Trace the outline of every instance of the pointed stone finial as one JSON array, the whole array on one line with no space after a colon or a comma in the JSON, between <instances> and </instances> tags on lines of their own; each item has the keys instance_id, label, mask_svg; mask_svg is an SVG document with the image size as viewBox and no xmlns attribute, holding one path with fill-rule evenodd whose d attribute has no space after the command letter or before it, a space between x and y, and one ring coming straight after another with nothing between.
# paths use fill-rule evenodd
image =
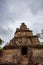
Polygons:
<instances>
[{"instance_id":1,"label":"pointed stone finial","mask_svg":"<svg viewBox=\"0 0 43 65\"><path fill-rule=\"evenodd\" d=\"M27 28L28 27L24 24L26 23L21 23L20 29L22 30L26 30Z\"/></svg>"}]
</instances>

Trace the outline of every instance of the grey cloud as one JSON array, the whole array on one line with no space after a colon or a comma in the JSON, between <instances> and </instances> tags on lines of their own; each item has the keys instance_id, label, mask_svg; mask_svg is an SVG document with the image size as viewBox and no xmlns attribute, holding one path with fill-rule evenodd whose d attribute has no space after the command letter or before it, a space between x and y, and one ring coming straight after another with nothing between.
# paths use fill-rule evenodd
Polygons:
<instances>
[{"instance_id":1,"label":"grey cloud","mask_svg":"<svg viewBox=\"0 0 43 65\"><path fill-rule=\"evenodd\" d=\"M6 29L2 27L0 27L0 38L2 35L3 38L2 39L7 41L11 40L9 39L12 38L13 32L13 30L9 28L7 29Z\"/></svg>"},{"instance_id":2,"label":"grey cloud","mask_svg":"<svg viewBox=\"0 0 43 65\"><path fill-rule=\"evenodd\" d=\"M13 32L12 31L11 29L7 29L7 30L2 27L0 27L0 34L2 35L6 35L7 34L8 36L9 32Z\"/></svg>"},{"instance_id":3,"label":"grey cloud","mask_svg":"<svg viewBox=\"0 0 43 65\"><path fill-rule=\"evenodd\" d=\"M43 21L43 0L0 0L0 34L3 37L4 36L6 40L6 38L8 39L9 38L9 39L12 39L10 37L12 37L12 34L13 34L13 29L15 29L13 28L13 29L12 28L10 28L10 23L13 26L13 23L17 23L18 21L20 22L23 21L23 20L29 23L31 22L32 25L31 25L31 28L35 31L35 33L37 33L38 27L41 29L43 28L43 23L42 22ZM5 26L7 28L7 30L2 27ZM16 25L14 24L16 28ZM5 37L6 34L6 37ZM42 14L40 15L40 14ZM38 20L38 19L40 19ZM34 27L34 26L36 26ZM40 12L39 12L40 11ZM40 17L39 16L40 16ZM41 23L40 23L41 22ZM42 24L41 23L42 23ZM19 24L18 25L19 25ZM32 26L33 25L33 26ZM8 26L9 26L9 27ZM39 30L40 31L40 30Z\"/></svg>"},{"instance_id":4,"label":"grey cloud","mask_svg":"<svg viewBox=\"0 0 43 65\"><path fill-rule=\"evenodd\" d=\"M43 10L43 0L30 0L30 8L33 14L37 14L39 12L37 11Z\"/></svg>"}]
</instances>

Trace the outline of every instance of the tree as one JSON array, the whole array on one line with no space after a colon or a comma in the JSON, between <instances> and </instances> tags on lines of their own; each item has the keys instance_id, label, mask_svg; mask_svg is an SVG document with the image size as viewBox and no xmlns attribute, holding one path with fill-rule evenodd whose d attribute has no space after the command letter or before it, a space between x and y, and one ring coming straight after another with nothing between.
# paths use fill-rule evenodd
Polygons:
<instances>
[{"instance_id":1,"label":"tree","mask_svg":"<svg viewBox=\"0 0 43 65\"><path fill-rule=\"evenodd\" d=\"M37 35L40 41L40 44L43 44L43 29L40 31L42 32L37 34Z\"/></svg>"},{"instance_id":2,"label":"tree","mask_svg":"<svg viewBox=\"0 0 43 65\"><path fill-rule=\"evenodd\" d=\"M43 28L42 30L42 35L43 33Z\"/></svg>"},{"instance_id":3,"label":"tree","mask_svg":"<svg viewBox=\"0 0 43 65\"><path fill-rule=\"evenodd\" d=\"M40 39L40 33L39 33L37 35Z\"/></svg>"},{"instance_id":4,"label":"tree","mask_svg":"<svg viewBox=\"0 0 43 65\"><path fill-rule=\"evenodd\" d=\"M2 51L2 48L0 46L0 51Z\"/></svg>"},{"instance_id":5,"label":"tree","mask_svg":"<svg viewBox=\"0 0 43 65\"><path fill-rule=\"evenodd\" d=\"M43 39L43 30L42 28L41 33L38 33L37 36L41 39Z\"/></svg>"},{"instance_id":6,"label":"tree","mask_svg":"<svg viewBox=\"0 0 43 65\"><path fill-rule=\"evenodd\" d=\"M4 42L0 37L0 45Z\"/></svg>"}]
</instances>

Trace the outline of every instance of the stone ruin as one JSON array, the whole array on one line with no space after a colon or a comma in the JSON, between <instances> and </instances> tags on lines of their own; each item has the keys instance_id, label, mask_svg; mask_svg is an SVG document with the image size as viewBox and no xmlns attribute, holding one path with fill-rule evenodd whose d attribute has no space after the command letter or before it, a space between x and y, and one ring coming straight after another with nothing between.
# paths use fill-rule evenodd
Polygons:
<instances>
[{"instance_id":1,"label":"stone ruin","mask_svg":"<svg viewBox=\"0 0 43 65\"><path fill-rule=\"evenodd\" d=\"M25 24L26 23L22 23L20 27L21 28L17 28L13 38L14 39L10 40L9 44L5 46L1 52L0 53L0 65L24 65L22 64L29 65L43 65L43 45L38 44L40 43L38 39L38 36L34 35L33 34L32 30L31 30L28 28L27 27Z\"/></svg>"}]
</instances>

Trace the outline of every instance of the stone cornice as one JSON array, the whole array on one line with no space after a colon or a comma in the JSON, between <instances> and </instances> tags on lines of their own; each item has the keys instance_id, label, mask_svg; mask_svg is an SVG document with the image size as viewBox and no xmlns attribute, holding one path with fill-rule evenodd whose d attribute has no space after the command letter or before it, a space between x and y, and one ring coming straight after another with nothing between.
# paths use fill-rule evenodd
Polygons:
<instances>
[{"instance_id":1,"label":"stone cornice","mask_svg":"<svg viewBox=\"0 0 43 65\"><path fill-rule=\"evenodd\" d=\"M21 29L15 31L17 32L14 33L21 32L33 32L30 30L19 30Z\"/></svg>"},{"instance_id":2,"label":"stone cornice","mask_svg":"<svg viewBox=\"0 0 43 65\"><path fill-rule=\"evenodd\" d=\"M15 38L33 38L37 37L38 39L38 36L22 36L16 37L15 35Z\"/></svg>"},{"instance_id":3,"label":"stone cornice","mask_svg":"<svg viewBox=\"0 0 43 65\"><path fill-rule=\"evenodd\" d=\"M43 49L43 45L38 44L36 45L31 45L33 44L26 46L29 48L33 48L36 49L34 48L39 49ZM8 46L6 46L2 49L6 49L4 50L9 49L17 49L23 47L21 46L17 46L11 45L13 46L10 45Z\"/></svg>"},{"instance_id":4,"label":"stone cornice","mask_svg":"<svg viewBox=\"0 0 43 65\"><path fill-rule=\"evenodd\" d=\"M7 45L2 49L15 49L19 48L19 46L11 45Z\"/></svg>"}]
</instances>

